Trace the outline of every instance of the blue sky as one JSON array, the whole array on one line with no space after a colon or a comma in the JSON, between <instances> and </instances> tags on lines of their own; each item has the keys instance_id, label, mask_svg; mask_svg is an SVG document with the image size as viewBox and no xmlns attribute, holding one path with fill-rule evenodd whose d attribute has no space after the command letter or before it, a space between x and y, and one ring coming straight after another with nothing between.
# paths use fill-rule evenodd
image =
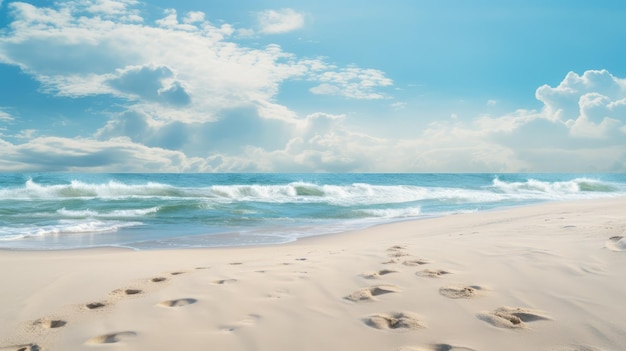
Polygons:
<instances>
[{"instance_id":1,"label":"blue sky","mask_svg":"<svg viewBox=\"0 0 626 351\"><path fill-rule=\"evenodd\" d=\"M626 20L625 1L542 1L506 2L489 0L305 1L167 1L109 0L21 1L0 0L0 171L171 172L626 172Z\"/></svg>"}]
</instances>

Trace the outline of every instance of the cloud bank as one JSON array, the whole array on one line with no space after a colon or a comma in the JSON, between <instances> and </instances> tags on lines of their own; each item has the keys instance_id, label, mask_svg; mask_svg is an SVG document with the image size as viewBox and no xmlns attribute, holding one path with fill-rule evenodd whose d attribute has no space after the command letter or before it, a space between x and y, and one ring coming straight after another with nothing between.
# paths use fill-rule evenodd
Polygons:
<instances>
[{"instance_id":1,"label":"cloud bank","mask_svg":"<svg viewBox=\"0 0 626 351\"><path fill-rule=\"evenodd\" d=\"M41 134L34 130L23 134L19 142L0 135L0 169L7 171L219 172L587 172L626 172L626 79L616 77L604 70L591 70L578 74L570 71L556 87L545 85L536 89L536 97L544 106L538 110L521 109L501 116L479 115L470 121L453 119L432 123L409 139L382 137L352 130L348 121L353 115L326 112L322 102L317 111L303 115L278 98L285 83L290 81L308 85L302 90L313 99L330 95L357 101L377 101L407 110L406 104L393 101L393 80L380 70L353 65L341 67L320 57L301 57L283 50L279 45L245 46L237 41L238 28L226 23L211 23L203 12L195 11L180 14L174 9L167 9L159 19L149 23L142 15L140 3L133 0L82 0L58 3L48 8L17 2L6 4L12 20L7 31L0 35L0 63L18 66L40 83L47 94L78 99L86 97L111 97L120 100L124 110L114 114L92 135L77 135L72 138ZM305 26L304 17L290 8L258 13L259 32L270 35L289 32ZM14 122L16 117L0 110L0 123Z\"/></svg>"}]
</instances>

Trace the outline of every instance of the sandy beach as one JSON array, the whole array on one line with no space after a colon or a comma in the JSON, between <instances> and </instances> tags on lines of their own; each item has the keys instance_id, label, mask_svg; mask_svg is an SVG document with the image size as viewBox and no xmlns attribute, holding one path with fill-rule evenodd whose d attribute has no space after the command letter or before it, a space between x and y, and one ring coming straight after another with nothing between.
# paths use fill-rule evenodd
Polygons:
<instances>
[{"instance_id":1,"label":"sandy beach","mask_svg":"<svg viewBox=\"0 0 626 351\"><path fill-rule=\"evenodd\" d=\"M404 351L517 350L602 351L626 349L626 198L548 204L382 225L355 232L308 238L285 245L214 249L133 251L120 249L100 249L44 252L0 251L0 350L375 350Z\"/></svg>"}]
</instances>

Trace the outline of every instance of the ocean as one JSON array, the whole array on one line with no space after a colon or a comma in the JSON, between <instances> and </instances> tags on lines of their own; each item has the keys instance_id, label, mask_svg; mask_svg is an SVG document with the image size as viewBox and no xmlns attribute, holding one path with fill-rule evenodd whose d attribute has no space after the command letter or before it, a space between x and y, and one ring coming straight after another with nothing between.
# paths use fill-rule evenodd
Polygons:
<instances>
[{"instance_id":1,"label":"ocean","mask_svg":"<svg viewBox=\"0 0 626 351\"><path fill-rule=\"evenodd\" d=\"M85 248L111 246L142 250L153 249L278 244L293 241L303 237L343 232L395 221L420 219L546 202L626 196L626 174L295 174L100 174L34 173L30 174L0 174L0 248L39 250Z\"/></svg>"}]
</instances>

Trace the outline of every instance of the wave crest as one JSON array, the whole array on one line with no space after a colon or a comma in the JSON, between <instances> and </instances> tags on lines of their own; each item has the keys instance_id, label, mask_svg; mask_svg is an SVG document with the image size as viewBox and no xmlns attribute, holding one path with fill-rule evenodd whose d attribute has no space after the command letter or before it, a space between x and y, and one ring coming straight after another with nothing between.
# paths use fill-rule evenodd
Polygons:
<instances>
[{"instance_id":1,"label":"wave crest","mask_svg":"<svg viewBox=\"0 0 626 351\"><path fill-rule=\"evenodd\" d=\"M116 232L120 229L142 225L144 223L138 222L106 221L93 220L61 220L57 223L41 226L29 226L9 228L2 228L6 235L0 236L0 241L7 241L35 237L42 237L58 235L93 234Z\"/></svg>"},{"instance_id":2,"label":"wave crest","mask_svg":"<svg viewBox=\"0 0 626 351\"><path fill-rule=\"evenodd\" d=\"M64 208L57 210L58 214L64 217L75 218L139 218L144 217L151 214L157 213L160 209L159 207L150 207L152 208L137 209L133 209L115 210L107 212L102 212L94 211L89 209L83 210L68 210Z\"/></svg>"},{"instance_id":3,"label":"wave crest","mask_svg":"<svg viewBox=\"0 0 626 351\"><path fill-rule=\"evenodd\" d=\"M605 192L614 192L620 189L608 183L593 179L587 178L576 178L572 180L551 182L538 180L531 178L524 182L507 182L495 177L492 186L495 191L511 195L525 195L528 197L533 194L538 198L562 198L571 195L583 195L584 193Z\"/></svg>"}]
</instances>

